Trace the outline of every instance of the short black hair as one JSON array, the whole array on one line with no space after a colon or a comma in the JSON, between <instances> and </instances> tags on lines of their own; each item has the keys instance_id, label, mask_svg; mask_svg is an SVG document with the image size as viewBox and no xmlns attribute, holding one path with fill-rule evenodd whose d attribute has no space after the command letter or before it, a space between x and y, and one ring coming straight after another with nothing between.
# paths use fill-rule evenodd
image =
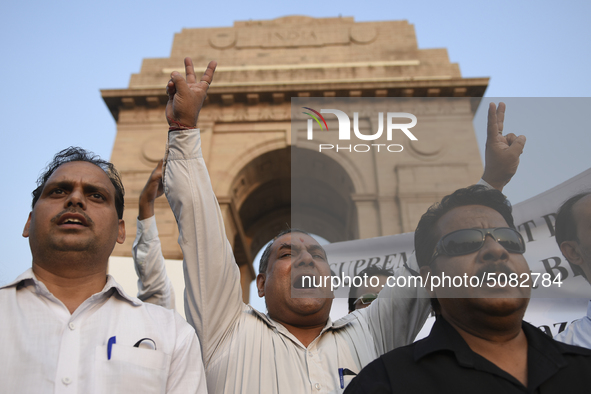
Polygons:
<instances>
[{"instance_id":1,"label":"short black hair","mask_svg":"<svg viewBox=\"0 0 591 394\"><path fill-rule=\"evenodd\" d=\"M295 228L288 228L290 229L283 230L272 239L267 245L261 257L259 265L259 274L265 274L267 269L272 246L275 240L286 234L290 233L295 232L301 233L309 236L313 238L311 234L303 230Z\"/></svg>"},{"instance_id":2,"label":"short black hair","mask_svg":"<svg viewBox=\"0 0 591 394\"><path fill-rule=\"evenodd\" d=\"M577 234L577 221L573 213L573 207L578 201L591 194L591 191L586 191L571 197L562 204L557 213L555 224L555 239L559 247L564 241L579 241ZM583 270L578 265L572 264L569 260L569 265L575 274L579 274L587 279L587 278Z\"/></svg>"},{"instance_id":3,"label":"short black hair","mask_svg":"<svg viewBox=\"0 0 591 394\"><path fill-rule=\"evenodd\" d=\"M81 161L90 163L95 165L102 169L109 178L115 189L115 206L119 220L123 218L124 204L124 188L119 174L113 164L102 159L94 153L78 147L71 146L57 153L39 177L37 181L37 187L32 193L32 210L40 197L47 181L51 176L61 165L72 162Z\"/></svg>"},{"instance_id":4,"label":"short black hair","mask_svg":"<svg viewBox=\"0 0 591 394\"><path fill-rule=\"evenodd\" d=\"M438 203L431 206L421 218L415 231L414 238L415 253L419 267L428 266L440 237L436 229L436 225L439 219L454 208L471 205L476 205L485 206L495 210L504 218L510 228L515 228L511 204L501 192L495 189L490 189L482 185L473 185L466 188L458 189L453 193L445 197ZM437 299L432 298L431 302L434 310L438 312L439 306Z\"/></svg>"},{"instance_id":5,"label":"short black hair","mask_svg":"<svg viewBox=\"0 0 591 394\"><path fill-rule=\"evenodd\" d=\"M393 269L388 269L380 267L376 265L372 265L367 267L358 273L355 277L363 277L364 275L371 276L384 276L386 277L394 275ZM355 302L357 298L353 294L358 287L351 286L349 291L348 306L349 312L355 311Z\"/></svg>"}]
</instances>

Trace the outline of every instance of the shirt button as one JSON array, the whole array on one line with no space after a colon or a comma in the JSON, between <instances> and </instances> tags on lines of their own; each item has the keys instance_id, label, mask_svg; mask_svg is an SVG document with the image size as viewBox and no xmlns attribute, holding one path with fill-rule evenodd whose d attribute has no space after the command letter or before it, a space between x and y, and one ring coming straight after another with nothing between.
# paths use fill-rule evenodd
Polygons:
<instances>
[{"instance_id":1,"label":"shirt button","mask_svg":"<svg viewBox=\"0 0 591 394\"><path fill-rule=\"evenodd\" d=\"M63 384L68 385L72 382L70 378L68 377L64 377L62 380Z\"/></svg>"},{"instance_id":2,"label":"shirt button","mask_svg":"<svg viewBox=\"0 0 591 394\"><path fill-rule=\"evenodd\" d=\"M74 330L76 327L74 323L72 322L71 321L68 325L70 329L70 330Z\"/></svg>"},{"instance_id":3,"label":"shirt button","mask_svg":"<svg viewBox=\"0 0 591 394\"><path fill-rule=\"evenodd\" d=\"M308 353L308 354L309 357L313 357L313 354L312 353Z\"/></svg>"},{"instance_id":4,"label":"shirt button","mask_svg":"<svg viewBox=\"0 0 591 394\"><path fill-rule=\"evenodd\" d=\"M316 389L319 390L321 389L321 385L318 383L316 383L315 386Z\"/></svg>"}]
</instances>

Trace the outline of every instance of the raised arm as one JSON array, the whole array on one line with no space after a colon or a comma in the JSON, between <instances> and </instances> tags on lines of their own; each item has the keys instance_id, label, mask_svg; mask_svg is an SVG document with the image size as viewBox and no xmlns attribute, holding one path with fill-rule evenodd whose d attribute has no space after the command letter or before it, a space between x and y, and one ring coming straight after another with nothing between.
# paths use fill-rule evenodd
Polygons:
<instances>
[{"instance_id":1,"label":"raised arm","mask_svg":"<svg viewBox=\"0 0 591 394\"><path fill-rule=\"evenodd\" d=\"M163 194L162 175L162 169L163 161L161 160L151 174L139 197L139 212L137 226L137 234L132 249L134 265L138 278L138 298L142 301L155 304L170 309L175 309L175 296L172 284L167 275L163 257L154 214L154 201Z\"/></svg>"},{"instance_id":2,"label":"raised arm","mask_svg":"<svg viewBox=\"0 0 591 394\"><path fill-rule=\"evenodd\" d=\"M504 187L510 180L516 172L519 164L519 158L523 151L526 139L523 135L517 136L512 133L503 135L504 122L506 106L503 102L499 102L498 109L494 103L490 103L488 113L487 136L485 155L485 167L482 179L497 190L502 191Z\"/></svg>"},{"instance_id":3,"label":"raised arm","mask_svg":"<svg viewBox=\"0 0 591 394\"><path fill-rule=\"evenodd\" d=\"M227 238L220 209L202 156L199 130L195 129L198 114L213 76L216 64L212 61L200 81L196 81L191 60L187 58L185 62L186 72L186 81L178 72L174 72L168 86L169 100L167 106L167 116L171 128L164 166L164 182L165 192L178 224L179 232L179 241L184 257L185 297L185 310L187 321L195 328L201 342L204 362L207 367L213 352L229 330L233 328L244 307L240 283L240 274Z\"/></svg>"}]
</instances>

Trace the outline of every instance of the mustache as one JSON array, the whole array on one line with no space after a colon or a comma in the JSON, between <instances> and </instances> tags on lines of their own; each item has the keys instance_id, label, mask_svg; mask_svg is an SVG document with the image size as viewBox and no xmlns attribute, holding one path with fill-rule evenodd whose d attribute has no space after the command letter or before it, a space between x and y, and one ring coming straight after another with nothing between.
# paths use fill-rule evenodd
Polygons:
<instances>
[{"instance_id":1,"label":"mustache","mask_svg":"<svg viewBox=\"0 0 591 394\"><path fill-rule=\"evenodd\" d=\"M481 268L476 272L475 276L482 277L486 277L488 273L494 273L498 274L503 273L507 275L507 276L516 272L505 264L501 263L493 263L485 266Z\"/></svg>"},{"instance_id":2,"label":"mustache","mask_svg":"<svg viewBox=\"0 0 591 394\"><path fill-rule=\"evenodd\" d=\"M94 224L93 220L85 213L82 211L75 208L67 208L62 211L52 218L50 222L53 223L57 222L63 215L67 213L71 213L78 214L84 217L86 221L89 226Z\"/></svg>"}]
</instances>

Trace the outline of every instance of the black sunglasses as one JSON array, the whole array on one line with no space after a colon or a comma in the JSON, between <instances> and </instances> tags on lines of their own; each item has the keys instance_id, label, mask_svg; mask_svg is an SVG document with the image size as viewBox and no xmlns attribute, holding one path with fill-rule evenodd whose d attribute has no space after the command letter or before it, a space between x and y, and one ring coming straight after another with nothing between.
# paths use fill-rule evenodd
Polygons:
<instances>
[{"instance_id":1,"label":"black sunglasses","mask_svg":"<svg viewBox=\"0 0 591 394\"><path fill-rule=\"evenodd\" d=\"M502 228L478 229L479 228L457 230L446 235L441 238L436 245L435 250L429 264L430 265L438 255L455 256L469 254L478 251L483 247L487 235L491 235L495 240L509 252L523 254L525 251L525 243L520 233L513 228L500 227Z\"/></svg>"}]
</instances>

